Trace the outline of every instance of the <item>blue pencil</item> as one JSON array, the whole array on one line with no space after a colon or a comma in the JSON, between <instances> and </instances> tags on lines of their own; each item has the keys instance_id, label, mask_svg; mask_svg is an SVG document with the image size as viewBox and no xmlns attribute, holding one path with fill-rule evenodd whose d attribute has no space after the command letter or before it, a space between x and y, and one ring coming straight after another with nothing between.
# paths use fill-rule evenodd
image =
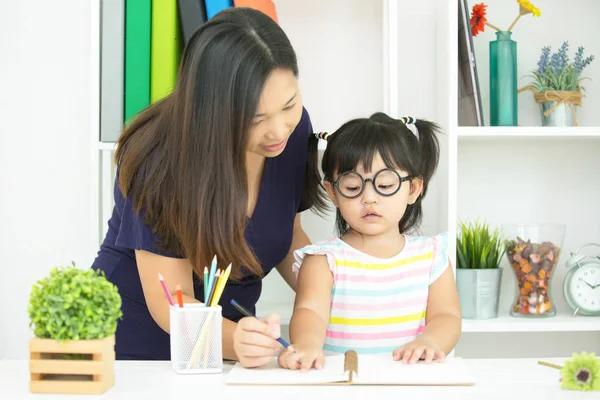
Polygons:
<instances>
[{"instance_id":1,"label":"blue pencil","mask_svg":"<svg viewBox=\"0 0 600 400\"><path fill-rule=\"evenodd\" d=\"M217 266L217 259L215 254L211 263L211 266L209 274L209 279L206 299L205 304L208 305L210 304L211 298L214 288L215 275Z\"/></svg>"},{"instance_id":2,"label":"blue pencil","mask_svg":"<svg viewBox=\"0 0 600 400\"><path fill-rule=\"evenodd\" d=\"M235 300L231 299L230 303L239 311L244 315L248 317L256 317L246 309ZM286 349L291 346L284 340L281 337L277 339L276 340L283 345ZM295 349L294 352L295 354Z\"/></svg>"},{"instance_id":3,"label":"blue pencil","mask_svg":"<svg viewBox=\"0 0 600 400\"><path fill-rule=\"evenodd\" d=\"M206 304L208 301L208 286L209 282L208 273L208 269L205 265L204 272L204 278L203 282L204 292L204 303Z\"/></svg>"}]
</instances>

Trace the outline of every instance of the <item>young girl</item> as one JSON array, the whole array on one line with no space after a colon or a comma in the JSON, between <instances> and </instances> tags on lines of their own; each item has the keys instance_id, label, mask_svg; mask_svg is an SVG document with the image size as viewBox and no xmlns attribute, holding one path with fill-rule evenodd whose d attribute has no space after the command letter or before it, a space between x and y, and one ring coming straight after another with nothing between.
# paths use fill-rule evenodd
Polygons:
<instances>
[{"instance_id":1,"label":"young girl","mask_svg":"<svg viewBox=\"0 0 600 400\"><path fill-rule=\"evenodd\" d=\"M419 225L422 215L422 201L439 160L438 126L433 123L408 117L397 121L382 113L376 113L370 117L349 121L332 134L322 133L317 136L329 141L323 157L324 186L337 209L337 229L340 237L309 245L295 252L294 271L298 274L297 293L290 328L291 347L279 354L279 364L285 368L305 370L324 367L324 356L354 350L359 354L387 353L396 360L411 364L422 358L426 362L443 359L456 345L461 331L461 315L453 272L448 256L448 235L444 233L431 237L406 234Z\"/></svg>"}]
</instances>

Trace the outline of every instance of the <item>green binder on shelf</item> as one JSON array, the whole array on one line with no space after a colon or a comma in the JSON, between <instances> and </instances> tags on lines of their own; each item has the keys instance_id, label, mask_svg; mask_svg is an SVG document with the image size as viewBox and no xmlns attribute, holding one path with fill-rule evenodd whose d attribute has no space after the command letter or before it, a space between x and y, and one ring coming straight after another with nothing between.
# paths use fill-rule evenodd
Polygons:
<instances>
[{"instance_id":1,"label":"green binder on shelf","mask_svg":"<svg viewBox=\"0 0 600 400\"><path fill-rule=\"evenodd\" d=\"M179 29L177 9L177 0L152 0L151 72L150 97L150 102L153 103L161 99L171 93L174 87L176 80L177 72L180 60L181 48L181 41Z\"/></svg>"},{"instance_id":2,"label":"green binder on shelf","mask_svg":"<svg viewBox=\"0 0 600 400\"><path fill-rule=\"evenodd\" d=\"M150 99L151 21L152 15L151 2L147 0L127 0L125 3L125 65L124 114L125 124L129 123L134 116L149 105Z\"/></svg>"}]
</instances>

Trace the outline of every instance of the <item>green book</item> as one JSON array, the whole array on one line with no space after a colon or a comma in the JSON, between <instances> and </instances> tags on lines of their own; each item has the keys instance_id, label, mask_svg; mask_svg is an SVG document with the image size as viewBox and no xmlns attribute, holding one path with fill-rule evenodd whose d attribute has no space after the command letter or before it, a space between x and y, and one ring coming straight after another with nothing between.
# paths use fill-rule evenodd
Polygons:
<instances>
[{"instance_id":1,"label":"green book","mask_svg":"<svg viewBox=\"0 0 600 400\"><path fill-rule=\"evenodd\" d=\"M177 72L180 60L181 47L177 9L177 0L152 0L152 29L151 52L151 81L150 90L151 94L150 99L151 103L156 102L172 92L175 84Z\"/></svg>"},{"instance_id":2,"label":"green book","mask_svg":"<svg viewBox=\"0 0 600 400\"><path fill-rule=\"evenodd\" d=\"M125 85L124 96L125 94L124 116L126 125L139 112L148 106L150 102L150 62L151 40L151 2L148 0L126 0L125 5Z\"/></svg>"}]
</instances>

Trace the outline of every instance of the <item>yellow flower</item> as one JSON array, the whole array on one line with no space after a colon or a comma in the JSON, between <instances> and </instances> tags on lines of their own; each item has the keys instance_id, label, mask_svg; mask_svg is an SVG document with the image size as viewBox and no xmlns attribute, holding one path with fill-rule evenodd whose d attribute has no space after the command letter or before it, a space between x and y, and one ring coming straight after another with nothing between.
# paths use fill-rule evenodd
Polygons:
<instances>
[{"instance_id":1,"label":"yellow flower","mask_svg":"<svg viewBox=\"0 0 600 400\"><path fill-rule=\"evenodd\" d=\"M523 15L530 13L531 13L536 17L540 17L541 15L541 10L536 7L528 0L517 0L520 6L520 14Z\"/></svg>"}]
</instances>

